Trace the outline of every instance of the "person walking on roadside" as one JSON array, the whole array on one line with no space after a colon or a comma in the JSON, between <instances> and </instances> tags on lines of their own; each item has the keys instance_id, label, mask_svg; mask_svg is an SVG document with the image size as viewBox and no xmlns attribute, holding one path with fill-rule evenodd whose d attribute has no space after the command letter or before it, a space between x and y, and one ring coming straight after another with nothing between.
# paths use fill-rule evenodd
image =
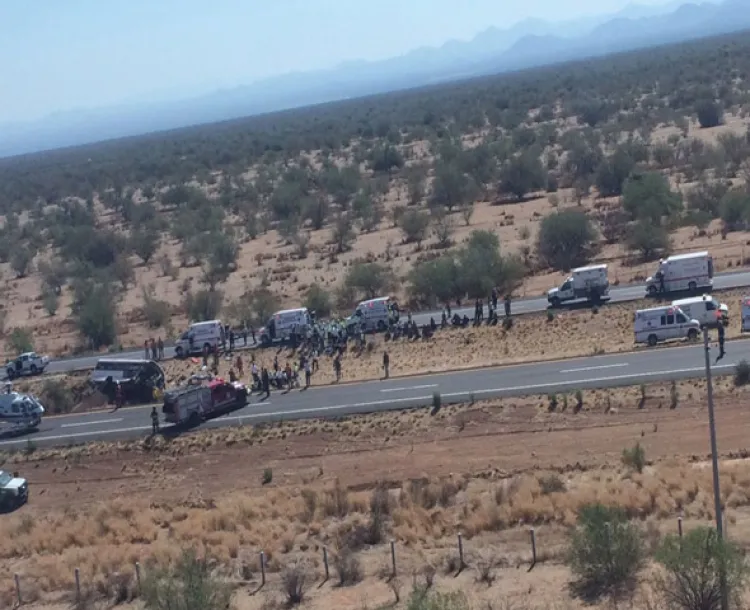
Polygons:
<instances>
[{"instance_id":1,"label":"person walking on roadside","mask_svg":"<svg viewBox=\"0 0 750 610\"><path fill-rule=\"evenodd\" d=\"M242 358L241 355L238 355L235 364L239 374L240 378L244 378L244 363Z\"/></svg>"},{"instance_id":2,"label":"person walking on roadside","mask_svg":"<svg viewBox=\"0 0 750 610\"><path fill-rule=\"evenodd\" d=\"M119 410L123 406L124 402L123 390L120 382L118 381L115 388L115 410Z\"/></svg>"},{"instance_id":3,"label":"person walking on roadside","mask_svg":"<svg viewBox=\"0 0 750 610\"><path fill-rule=\"evenodd\" d=\"M510 294L506 294L504 298L504 305L505 317L508 318L511 316L511 296Z\"/></svg>"},{"instance_id":4,"label":"person walking on roadside","mask_svg":"<svg viewBox=\"0 0 750 610\"><path fill-rule=\"evenodd\" d=\"M265 399L270 398L270 382L269 373L266 367L263 367L261 375L262 390L265 395Z\"/></svg>"},{"instance_id":5,"label":"person walking on roadside","mask_svg":"<svg viewBox=\"0 0 750 610\"><path fill-rule=\"evenodd\" d=\"M158 355L158 359L161 360L164 358L164 343L161 337L161 335L158 339L157 344Z\"/></svg>"},{"instance_id":6,"label":"person walking on roadside","mask_svg":"<svg viewBox=\"0 0 750 610\"><path fill-rule=\"evenodd\" d=\"M158 360L158 356L157 345L154 339L152 338L151 337L150 344L152 356L152 360Z\"/></svg>"},{"instance_id":7,"label":"person walking on roadside","mask_svg":"<svg viewBox=\"0 0 750 610\"><path fill-rule=\"evenodd\" d=\"M725 355L725 331L724 326L720 321L717 327L718 333L719 354L716 360L716 362L722 359Z\"/></svg>"},{"instance_id":8,"label":"person walking on roadside","mask_svg":"<svg viewBox=\"0 0 750 610\"><path fill-rule=\"evenodd\" d=\"M154 406L151 411L152 433L154 436L159 434L159 419L158 412L156 406Z\"/></svg>"},{"instance_id":9,"label":"person walking on roadside","mask_svg":"<svg viewBox=\"0 0 750 610\"><path fill-rule=\"evenodd\" d=\"M145 359L149 360L149 351L150 353L149 346L149 341L147 338L144 342L144 345Z\"/></svg>"},{"instance_id":10,"label":"person walking on roadside","mask_svg":"<svg viewBox=\"0 0 750 610\"><path fill-rule=\"evenodd\" d=\"M340 354L337 354L334 359L333 363L336 380L336 383L339 383L341 378L342 368L340 357Z\"/></svg>"},{"instance_id":11,"label":"person walking on roadside","mask_svg":"<svg viewBox=\"0 0 750 610\"><path fill-rule=\"evenodd\" d=\"M309 360L306 360L304 365L305 377L305 388L309 388L311 384L311 380L312 372L311 364Z\"/></svg>"},{"instance_id":12,"label":"person walking on roadside","mask_svg":"<svg viewBox=\"0 0 750 610\"><path fill-rule=\"evenodd\" d=\"M389 377L389 355L388 351L384 351L383 356L383 361L384 379L388 379Z\"/></svg>"}]
</instances>

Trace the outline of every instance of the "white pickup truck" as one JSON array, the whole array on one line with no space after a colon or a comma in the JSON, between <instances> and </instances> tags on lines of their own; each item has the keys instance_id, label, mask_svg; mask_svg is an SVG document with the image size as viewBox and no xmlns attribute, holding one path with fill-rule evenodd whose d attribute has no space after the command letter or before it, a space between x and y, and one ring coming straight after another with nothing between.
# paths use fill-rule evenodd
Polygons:
<instances>
[{"instance_id":1,"label":"white pickup truck","mask_svg":"<svg viewBox=\"0 0 750 610\"><path fill-rule=\"evenodd\" d=\"M7 510L15 509L25 503L28 499L28 483L25 479L9 473L5 471L0 470L0 509Z\"/></svg>"},{"instance_id":2,"label":"white pickup truck","mask_svg":"<svg viewBox=\"0 0 750 610\"><path fill-rule=\"evenodd\" d=\"M14 360L10 361L6 364L6 372L8 379L12 379L24 376L32 376L42 374L49 363L49 358L46 356L40 356L35 352L28 352L20 355Z\"/></svg>"}]
</instances>

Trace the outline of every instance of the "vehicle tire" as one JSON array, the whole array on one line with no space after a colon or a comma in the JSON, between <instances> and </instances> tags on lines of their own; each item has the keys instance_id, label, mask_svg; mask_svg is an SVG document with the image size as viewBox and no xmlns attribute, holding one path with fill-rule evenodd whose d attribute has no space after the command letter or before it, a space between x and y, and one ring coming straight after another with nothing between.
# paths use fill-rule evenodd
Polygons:
<instances>
[{"instance_id":1,"label":"vehicle tire","mask_svg":"<svg viewBox=\"0 0 750 610\"><path fill-rule=\"evenodd\" d=\"M560 299L556 297L555 297L551 299L550 302L551 307L556 308L558 308L560 305Z\"/></svg>"},{"instance_id":2,"label":"vehicle tire","mask_svg":"<svg viewBox=\"0 0 750 610\"><path fill-rule=\"evenodd\" d=\"M687 337L689 341L693 342L697 340L698 336L698 332L693 328L688 331L688 333Z\"/></svg>"},{"instance_id":3,"label":"vehicle tire","mask_svg":"<svg viewBox=\"0 0 750 610\"><path fill-rule=\"evenodd\" d=\"M692 281L688 283L688 289L690 292L694 292L697 290L697 286L696 282Z\"/></svg>"},{"instance_id":4,"label":"vehicle tire","mask_svg":"<svg viewBox=\"0 0 750 610\"><path fill-rule=\"evenodd\" d=\"M184 353L182 347L179 347L179 346L175 348L175 355L177 359L183 359L184 357Z\"/></svg>"},{"instance_id":5,"label":"vehicle tire","mask_svg":"<svg viewBox=\"0 0 750 610\"><path fill-rule=\"evenodd\" d=\"M9 380L13 380L15 375L15 373L14 369L10 369L10 368L6 370L6 373Z\"/></svg>"},{"instance_id":6,"label":"vehicle tire","mask_svg":"<svg viewBox=\"0 0 750 610\"><path fill-rule=\"evenodd\" d=\"M385 332L386 328L387 328L385 322L381 320L379 320L377 324L377 328L378 332Z\"/></svg>"},{"instance_id":7,"label":"vehicle tire","mask_svg":"<svg viewBox=\"0 0 750 610\"><path fill-rule=\"evenodd\" d=\"M36 375L38 373L38 369L36 365L34 364L33 363L30 367L30 371L32 375Z\"/></svg>"},{"instance_id":8,"label":"vehicle tire","mask_svg":"<svg viewBox=\"0 0 750 610\"><path fill-rule=\"evenodd\" d=\"M651 334L648 338L648 345L651 347L657 346L656 345L658 341L657 337L655 334Z\"/></svg>"},{"instance_id":9,"label":"vehicle tire","mask_svg":"<svg viewBox=\"0 0 750 610\"><path fill-rule=\"evenodd\" d=\"M653 285L650 285L647 290L648 295L653 297L657 295L658 291L657 287Z\"/></svg>"}]
</instances>

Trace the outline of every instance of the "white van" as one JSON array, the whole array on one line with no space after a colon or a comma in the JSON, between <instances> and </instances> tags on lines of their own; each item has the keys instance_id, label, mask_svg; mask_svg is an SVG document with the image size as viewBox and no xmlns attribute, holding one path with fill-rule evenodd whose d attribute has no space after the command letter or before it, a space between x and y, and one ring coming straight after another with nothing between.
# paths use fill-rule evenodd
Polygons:
<instances>
[{"instance_id":1,"label":"white van","mask_svg":"<svg viewBox=\"0 0 750 610\"><path fill-rule=\"evenodd\" d=\"M635 311L634 320L635 343L646 343L650 346L655 346L658 342L673 339L682 339L686 338L692 341L697 339L700 329L700 324L697 320L691 319L678 307L671 305Z\"/></svg>"},{"instance_id":2,"label":"white van","mask_svg":"<svg viewBox=\"0 0 750 610\"><path fill-rule=\"evenodd\" d=\"M674 292L704 290L712 290L714 268L712 256L706 251L671 256L665 259L660 260L658 269L654 275L647 278L646 283L647 294L654 296L661 291L661 277L663 277L664 287L664 292Z\"/></svg>"},{"instance_id":3,"label":"white van","mask_svg":"<svg viewBox=\"0 0 750 610\"><path fill-rule=\"evenodd\" d=\"M359 303L354 312L346 321L346 326L348 331L352 331L357 329L359 325L363 325L364 332L378 331L383 332L388 328L392 315L392 301L389 297L380 297L378 298L366 300Z\"/></svg>"},{"instance_id":4,"label":"white van","mask_svg":"<svg viewBox=\"0 0 750 610\"><path fill-rule=\"evenodd\" d=\"M311 323L311 318L307 308L299 308L295 309L282 310L273 314L264 327L261 328L259 332L261 345L268 345L277 340L284 341L289 339L293 331L299 334L305 334L310 327Z\"/></svg>"},{"instance_id":5,"label":"white van","mask_svg":"<svg viewBox=\"0 0 750 610\"><path fill-rule=\"evenodd\" d=\"M704 295L701 297L694 297L672 301L672 305L680 308L688 317L696 320L703 325L710 327L714 327L721 323L726 326L729 322L727 305L718 301L717 299L709 295Z\"/></svg>"},{"instance_id":6,"label":"white van","mask_svg":"<svg viewBox=\"0 0 750 610\"><path fill-rule=\"evenodd\" d=\"M201 354L206 346L210 350L217 348L224 342L224 327L220 320L212 320L192 324L189 328L175 343L175 355L179 358L185 357L196 354Z\"/></svg>"}]
</instances>

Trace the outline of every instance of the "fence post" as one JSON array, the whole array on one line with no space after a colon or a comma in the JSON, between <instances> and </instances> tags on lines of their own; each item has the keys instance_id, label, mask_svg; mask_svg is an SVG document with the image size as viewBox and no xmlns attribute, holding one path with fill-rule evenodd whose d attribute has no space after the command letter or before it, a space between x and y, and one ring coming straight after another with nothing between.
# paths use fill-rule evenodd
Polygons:
<instances>
[{"instance_id":1,"label":"fence post","mask_svg":"<svg viewBox=\"0 0 750 610\"><path fill-rule=\"evenodd\" d=\"M135 567L136 581L138 593L141 594L141 569L140 564L139 562L135 562Z\"/></svg>"},{"instance_id":2,"label":"fence post","mask_svg":"<svg viewBox=\"0 0 750 610\"><path fill-rule=\"evenodd\" d=\"M18 573L15 573L14 576L15 585L17 602L19 606L22 604L22 598L20 584L20 577Z\"/></svg>"},{"instance_id":3,"label":"fence post","mask_svg":"<svg viewBox=\"0 0 750 610\"><path fill-rule=\"evenodd\" d=\"M266 584L265 561L265 555L264 551L260 551L260 557L261 579L261 586L264 586Z\"/></svg>"},{"instance_id":4,"label":"fence post","mask_svg":"<svg viewBox=\"0 0 750 610\"><path fill-rule=\"evenodd\" d=\"M464 560L463 543L462 534L460 531L458 534L458 541L459 563L459 572L463 570L465 566Z\"/></svg>"},{"instance_id":5,"label":"fence post","mask_svg":"<svg viewBox=\"0 0 750 610\"><path fill-rule=\"evenodd\" d=\"M80 603L81 596L80 583L80 571L78 567L76 567L74 571L75 579L76 595L76 599L77 603Z\"/></svg>"},{"instance_id":6,"label":"fence post","mask_svg":"<svg viewBox=\"0 0 750 610\"><path fill-rule=\"evenodd\" d=\"M325 574L325 581L327 582L329 579L329 564L327 547L323 547L323 559Z\"/></svg>"},{"instance_id":7,"label":"fence post","mask_svg":"<svg viewBox=\"0 0 750 610\"><path fill-rule=\"evenodd\" d=\"M680 517L678 517L678 534L680 538L680 540L683 536L683 519L680 515Z\"/></svg>"},{"instance_id":8,"label":"fence post","mask_svg":"<svg viewBox=\"0 0 750 610\"><path fill-rule=\"evenodd\" d=\"M395 543L394 539L390 541L390 546L392 566L392 577L395 577L397 573L396 558Z\"/></svg>"},{"instance_id":9,"label":"fence post","mask_svg":"<svg viewBox=\"0 0 750 610\"><path fill-rule=\"evenodd\" d=\"M534 567L537 561L537 551L536 546L535 529L530 527L530 537L532 552L532 567Z\"/></svg>"}]
</instances>

